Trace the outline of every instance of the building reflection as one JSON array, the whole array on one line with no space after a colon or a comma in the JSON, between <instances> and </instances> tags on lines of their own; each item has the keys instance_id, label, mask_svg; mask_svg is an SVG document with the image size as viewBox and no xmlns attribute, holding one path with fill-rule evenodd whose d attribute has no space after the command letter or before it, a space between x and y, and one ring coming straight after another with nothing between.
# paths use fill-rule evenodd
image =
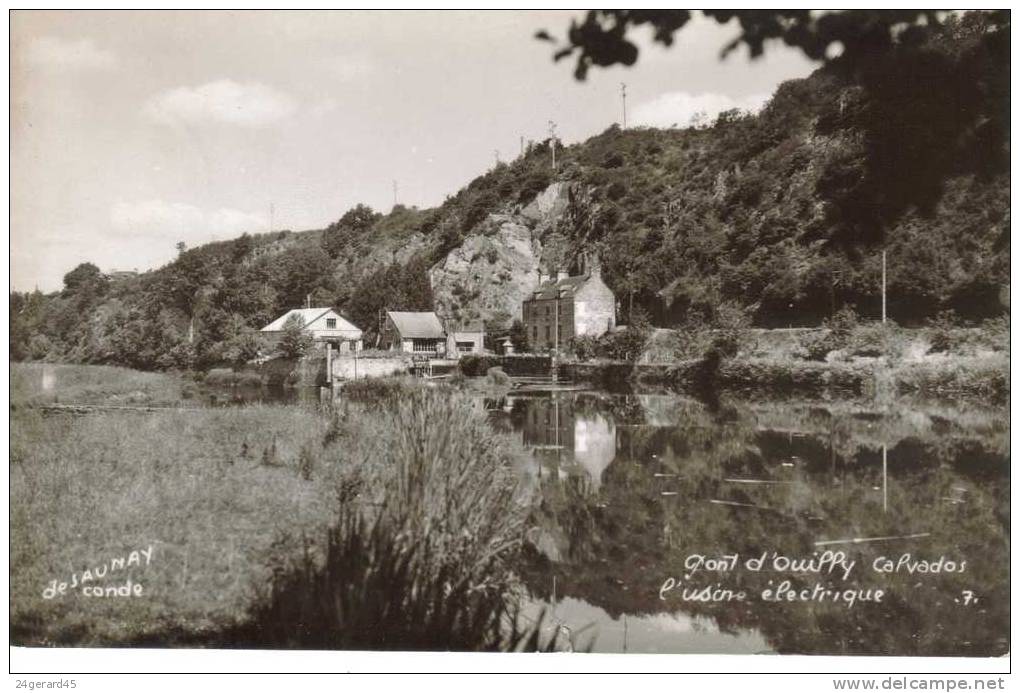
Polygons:
<instances>
[{"instance_id":1,"label":"building reflection","mask_svg":"<svg viewBox=\"0 0 1020 693\"><path fill-rule=\"evenodd\" d=\"M548 398L527 398L526 402L517 400L515 409L524 415L520 426L524 445L533 451L535 463L534 473L542 480L555 479L574 484L585 493L597 493L602 485L603 473L615 458L617 449L617 427L612 417L577 397L560 397L555 392Z\"/></svg>"}]
</instances>

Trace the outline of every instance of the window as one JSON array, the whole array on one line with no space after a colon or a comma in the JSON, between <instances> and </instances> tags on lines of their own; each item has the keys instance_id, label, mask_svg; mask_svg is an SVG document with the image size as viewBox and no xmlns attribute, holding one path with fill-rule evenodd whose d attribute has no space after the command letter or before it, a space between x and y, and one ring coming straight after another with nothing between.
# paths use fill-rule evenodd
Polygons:
<instances>
[{"instance_id":1,"label":"window","mask_svg":"<svg viewBox=\"0 0 1020 693\"><path fill-rule=\"evenodd\" d=\"M416 338L411 341L413 341L412 348L414 352L437 352L436 344L436 340L428 339Z\"/></svg>"},{"instance_id":2,"label":"window","mask_svg":"<svg viewBox=\"0 0 1020 693\"><path fill-rule=\"evenodd\" d=\"M457 341L456 346L459 353L470 353L474 351L475 343L472 341Z\"/></svg>"},{"instance_id":3,"label":"window","mask_svg":"<svg viewBox=\"0 0 1020 693\"><path fill-rule=\"evenodd\" d=\"M533 327L533 338L536 342L538 339L538 329L537 325Z\"/></svg>"},{"instance_id":4,"label":"window","mask_svg":"<svg viewBox=\"0 0 1020 693\"><path fill-rule=\"evenodd\" d=\"M336 319L334 318L327 318L326 321L326 328L329 329L335 329L336 327Z\"/></svg>"},{"instance_id":5,"label":"window","mask_svg":"<svg viewBox=\"0 0 1020 693\"><path fill-rule=\"evenodd\" d=\"M547 341L551 339L551 327L547 324L545 327L545 337Z\"/></svg>"}]
</instances>

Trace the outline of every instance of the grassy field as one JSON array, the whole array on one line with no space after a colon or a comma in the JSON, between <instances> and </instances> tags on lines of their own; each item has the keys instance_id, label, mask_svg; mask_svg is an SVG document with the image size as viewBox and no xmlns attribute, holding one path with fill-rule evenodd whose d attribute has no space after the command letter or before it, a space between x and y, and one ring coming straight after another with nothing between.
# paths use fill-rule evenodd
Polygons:
<instances>
[{"instance_id":1,"label":"grassy field","mask_svg":"<svg viewBox=\"0 0 1020 693\"><path fill-rule=\"evenodd\" d=\"M125 393L146 392L147 402L171 402L182 386L171 377L101 367L13 365L14 397L11 419L11 620L14 643L96 645L158 643L231 644L230 633L241 633L252 646L375 646L380 644L344 633L317 633L287 620L318 612L326 623L357 622L355 611L329 621L320 602L313 609L292 586L338 555L329 538L356 519L370 536L405 561L414 585L430 585L433 593L449 581L498 596L487 608L502 608L512 577L504 558L518 547L525 509L512 468L519 450L488 427L483 412L453 392L433 392L414 383L362 385L346 405L332 411L298 406L251 406L151 412L105 412L79 416L45 413L23 404L49 400L40 369L55 368L63 401L71 401L70 392L93 402L121 402ZM365 562L357 579L379 585L380 551L354 552ZM332 573L316 592L328 607L332 595L352 589ZM458 642L449 622L429 617L420 622L450 628L449 642ZM405 603L407 614L432 614L431 607ZM106 595L105 587L126 586L126 595ZM428 546L427 557L407 548ZM430 631L425 635L441 644L442 636ZM84 586L105 588L86 596ZM386 593L396 603L409 597ZM47 591L67 584L61 595Z\"/></svg>"},{"instance_id":2,"label":"grassy field","mask_svg":"<svg viewBox=\"0 0 1020 693\"><path fill-rule=\"evenodd\" d=\"M71 403L123 405L175 405L194 396L197 389L194 384L171 374L144 372L112 366L90 366L44 363L12 363L10 368L11 382L11 400L13 404Z\"/></svg>"}]
</instances>

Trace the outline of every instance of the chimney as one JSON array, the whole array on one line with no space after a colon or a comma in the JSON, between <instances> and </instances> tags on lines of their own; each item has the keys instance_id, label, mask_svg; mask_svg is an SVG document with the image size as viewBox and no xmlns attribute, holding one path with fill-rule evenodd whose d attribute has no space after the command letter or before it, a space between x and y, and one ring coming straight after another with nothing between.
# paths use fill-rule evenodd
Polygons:
<instances>
[{"instance_id":1,"label":"chimney","mask_svg":"<svg viewBox=\"0 0 1020 693\"><path fill-rule=\"evenodd\" d=\"M537 268L538 285L540 286L542 284L543 280L543 275L541 267L541 265L540 264Z\"/></svg>"}]
</instances>

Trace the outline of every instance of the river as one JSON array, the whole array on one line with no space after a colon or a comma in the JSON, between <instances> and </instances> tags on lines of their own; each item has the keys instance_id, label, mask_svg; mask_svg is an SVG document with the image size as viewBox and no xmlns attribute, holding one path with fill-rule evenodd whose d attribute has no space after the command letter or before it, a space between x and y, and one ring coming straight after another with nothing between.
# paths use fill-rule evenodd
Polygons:
<instances>
[{"instance_id":1,"label":"river","mask_svg":"<svg viewBox=\"0 0 1020 693\"><path fill-rule=\"evenodd\" d=\"M562 645L599 652L732 653L781 653L839 655L997 656L1009 651L1009 554L1010 478L1008 409L927 401L898 401L883 407L867 401L780 400L705 402L673 393L640 394L587 390L521 392L483 400L494 427L519 439L528 452L520 472L535 495L533 525L520 571L526 588L524 618L544 617L546 633L558 632ZM783 571L785 561L816 558L842 551L851 573ZM317 392L232 393L218 402L317 400ZM683 598L705 587L744 594L744 598L705 602ZM845 602L847 589L861 596L883 590L881 601ZM818 599L784 601L800 594L821 595ZM762 559L759 570L749 568L749 559Z\"/></svg>"},{"instance_id":2,"label":"river","mask_svg":"<svg viewBox=\"0 0 1020 693\"><path fill-rule=\"evenodd\" d=\"M1007 410L922 402L899 402L884 408L862 402L760 401L703 402L673 394L614 394L595 390L524 393L485 401L495 426L518 437L531 454L522 472L538 494L526 565L522 566L531 618L544 610L546 623L576 648L604 652L765 653L978 656L1001 655L1009 650L1009 419ZM794 572L788 561L822 556L843 554L852 571ZM684 599L684 587L744 592L745 598L706 602ZM859 594L883 591L880 601L846 602L846 590Z\"/></svg>"}]
</instances>

